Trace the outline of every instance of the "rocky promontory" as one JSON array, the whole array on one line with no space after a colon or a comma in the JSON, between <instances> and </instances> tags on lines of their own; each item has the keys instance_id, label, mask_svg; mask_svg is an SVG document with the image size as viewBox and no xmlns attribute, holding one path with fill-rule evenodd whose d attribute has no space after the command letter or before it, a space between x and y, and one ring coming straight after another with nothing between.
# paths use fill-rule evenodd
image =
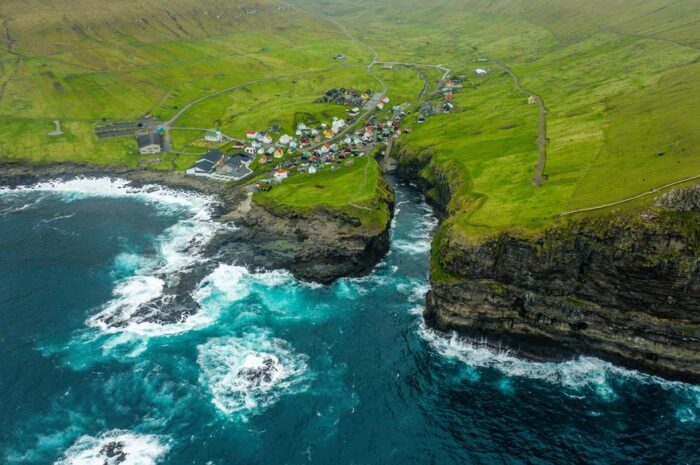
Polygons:
<instances>
[{"instance_id":1,"label":"rocky promontory","mask_svg":"<svg viewBox=\"0 0 700 465\"><path fill-rule=\"evenodd\" d=\"M431 289L426 299L425 317L428 324L442 331L456 331L477 343L510 349L527 358L555 360L578 354L589 354L674 379L700 382L700 228L699 187L672 190L647 209L555 221L549 227L537 232L509 230L467 239L453 231L449 221L444 222L435 241L431 266ZM399 175L414 180L449 217L450 192L455 184L431 164L429 155L399 153Z\"/></svg>"},{"instance_id":2,"label":"rocky promontory","mask_svg":"<svg viewBox=\"0 0 700 465\"><path fill-rule=\"evenodd\" d=\"M389 222L381 229L367 228L357 219L342 211L321 207L306 211L275 209L253 203L249 211L234 222L240 228L211 243L212 251L222 256L236 257L238 263L252 269L287 269L299 280L328 284L341 277L362 275L370 272L389 250Z\"/></svg>"},{"instance_id":3,"label":"rocky promontory","mask_svg":"<svg viewBox=\"0 0 700 465\"><path fill-rule=\"evenodd\" d=\"M389 229L393 205L393 196L390 186L382 179L375 203L388 213L382 217L381 224L368 225L343 209L322 207L304 210L297 210L252 202L249 208L240 208L246 201L246 195L239 187L208 179L186 176L181 173L148 171L136 169L70 164L39 165L16 163L0 164L0 185L14 187L50 180L64 180L80 177L111 177L129 179L133 185L159 184L175 189L203 192L215 196L220 202L215 219L232 227L223 229L206 247L205 255L217 262L236 263L254 270L288 269L300 280L328 284L341 277L362 275L370 272L389 250ZM211 261L186 272L174 291L182 298L171 300L183 308L192 306L188 289L197 283L211 269Z\"/></svg>"}]
</instances>

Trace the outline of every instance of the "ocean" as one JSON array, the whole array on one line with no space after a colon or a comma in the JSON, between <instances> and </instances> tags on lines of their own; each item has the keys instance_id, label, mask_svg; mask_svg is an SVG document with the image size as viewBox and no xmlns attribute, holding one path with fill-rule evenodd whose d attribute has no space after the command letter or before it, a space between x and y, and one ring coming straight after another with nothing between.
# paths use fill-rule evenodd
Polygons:
<instances>
[{"instance_id":1,"label":"ocean","mask_svg":"<svg viewBox=\"0 0 700 465\"><path fill-rule=\"evenodd\" d=\"M135 188L125 181L103 178L48 182L24 188L0 190L0 464L122 465L354 464L700 464L700 387L653 377L587 356L560 363L522 361L506 351L484 349L454 335L439 334L424 326L421 313L428 282L429 249L436 218L420 194L406 186L396 185L397 202L390 253L368 277L341 280L327 287L299 282L285 271L250 272L239 264L216 264L191 294L201 309L172 321L156 319L165 290L179 271L211 259L203 255L204 245L223 227L213 220L215 198L153 186Z\"/></svg>"}]
</instances>

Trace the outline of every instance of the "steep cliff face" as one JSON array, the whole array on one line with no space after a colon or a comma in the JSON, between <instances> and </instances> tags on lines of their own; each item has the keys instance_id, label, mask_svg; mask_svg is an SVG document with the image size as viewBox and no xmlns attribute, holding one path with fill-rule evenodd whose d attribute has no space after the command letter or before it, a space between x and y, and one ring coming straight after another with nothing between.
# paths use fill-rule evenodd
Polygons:
<instances>
[{"instance_id":1,"label":"steep cliff face","mask_svg":"<svg viewBox=\"0 0 700 465\"><path fill-rule=\"evenodd\" d=\"M700 271L698 267L698 214L677 215L665 212L643 220L626 217L585 220L550 229L535 237L523 237L513 233L503 233L470 247L451 243L441 251L440 260L443 267L454 278L434 283L427 299L426 318L433 325L444 330L457 330L474 337L501 341L527 355L550 358L573 352L594 354L628 365L675 378L700 382Z\"/></svg>"},{"instance_id":2,"label":"steep cliff face","mask_svg":"<svg viewBox=\"0 0 700 465\"><path fill-rule=\"evenodd\" d=\"M557 359L579 353L596 355L622 364L676 379L700 382L700 213L697 207L698 187L685 191L672 191L657 202L656 207L641 215L615 215L577 220L551 227L537 234L508 231L468 242L450 231L449 221L445 223L434 246L432 270L432 288L427 297L425 316L430 325L445 331L455 330L485 344L510 347L525 356L544 359ZM429 192L437 189L429 178L430 168L425 159L419 165L416 157L398 155L404 166L398 173L408 177L419 176L419 185ZM437 195L434 200L450 205Z\"/></svg>"},{"instance_id":3,"label":"steep cliff face","mask_svg":"<svg viewBox=\"0 0 700 465\"><path fill-rule=\"evenodd\" d=\"M341 277L350 276L359 276L369 273L389 250L389 231L391 216L387 215L383 224L370 227L363 225L361 221L341 210L320 207L304 211L273 207L252 203L250 211L233 220L239 229L224 235L211 243L212 253L225 257L229 255L236 258L240 263L251 268L278 269L287 269L297 278L306 281L328 284ZM393 194L379 200L386 203L389 212L393 212Z\"/></svg>"}]
</instances>

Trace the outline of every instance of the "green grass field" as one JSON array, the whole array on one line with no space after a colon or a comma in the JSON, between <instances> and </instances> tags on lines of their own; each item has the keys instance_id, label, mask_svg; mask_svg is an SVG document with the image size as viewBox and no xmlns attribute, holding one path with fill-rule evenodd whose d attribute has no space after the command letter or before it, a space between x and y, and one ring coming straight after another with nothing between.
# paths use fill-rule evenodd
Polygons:
<instances>
[{"instance_id":1,"label":"green grass field","mask_svg":"<svg viewBox=\"0 0 700 465\"><path fill-rule=\"evenodd\" d=\"M372 156L353 159L353 165L349 167L341 165L338 171L332 172L328 166L315 174L297 174L266 192L258 192L254 194L254 201L274 208L285 207L303 211L322 207L342 210L351 216L359 219L364 227L375 229L385 228L390 216L385 200L391 197L391 193L381 178L379 166Z\"/></svg>"},{"instance_id":2,"label":"green grass field","mask_svg":"<svg viewBox=\"0 0 700 465\"><path fill-rule=\"evenodd\" d=\"M617 201L700 172L700 108L695 103L700 97L700 67L699 34L692 25L700 20L700 11L689 2L635 1L614 3L546 0L455 1L433 3L405 2L400 9L389 3L312 2L349 25L351 31L378 51L381 60L442 64L469 78L469 85L454 98L457 108L453 114L434 116L400 141L407 153L430 152L433 156L427 176L436 168L447 174L453 191L450 225L453 238L467 240L507 228L535 230L553 222L558 213ZM531 184L537 162L537 107L527 105L527 94L517 91L509 75L504 77L497 61L509 65L525 88L542 96L547 106L547 181L540 188ZM478 79L472 71L478 66L492 70L488 79ZM476 62L477 58L489 58L488 62ZM363 12L372 7L372 16Z\"/></svg>"},{"instance_id":3,"label":"green grass field","mask_svg":"<svg viewBox=\"0 0 700 465\"><path fill-rule=\"evenodd\" d=\"M273 0L255 1L255 14L250 13L248 0L234 2L177 0L168 4L166 16L158 5L143 5L136 0L117 0L106 6L93 0L77 0L58 9L39 0L7 0L0 5L0 16L9 33L0 49L0 157L41 162L69 161L149 167L156 169L186 169L206 147L201 144L202 132L176 129L172 134L175 149L192 155L137 157L131 137L97 141L92 128L104 121L133 120L149 110L165 121L190 101L235 86L240 87L194 105L175 122L176 127L208 128L218 126L231 136L277 124L289 133L300 120L321 121L346 114L343 106L313 103L326 89L339 86L378 89L379 84L365 71L375 49L379 60L445 65L468 80L463 91L455 95L456 110L450 115L435 115L424 124L404 123L416 130L399 141L407 153L431 152L432 164L425 172L447 172L453 193L448 222L454 237L467 240L507 228L537 230L554 221L560 212L611 203L700 172L700 32L700 10L693 0L628 0L622 3L599 0L479 0L399 1L294 0L294 8ZM387 85L392 104L416 100L426 80L434 91L442 72L436 69L395 67L390 70L377 65L374 71ZM538 188L531 183L537 162L537 109L503 72L500 61L511 68L525 88L541 96L547 107L547 181ZM306 203L330 205L313 185L329 175L328 193L344 186L330 181L347 173L330 173L288 180ZM54 119L61 119L66 135L56 138L48 137ZM489 78L476 78L475 67L489 68ZM264 198L283 204L287 196L271 193ZM323 14L342 24L353 37L349 37ZM347 57L343 62L331 59L340 52ZM343 199L344 191L330 196Z\"/></svg>"}]
</instances>

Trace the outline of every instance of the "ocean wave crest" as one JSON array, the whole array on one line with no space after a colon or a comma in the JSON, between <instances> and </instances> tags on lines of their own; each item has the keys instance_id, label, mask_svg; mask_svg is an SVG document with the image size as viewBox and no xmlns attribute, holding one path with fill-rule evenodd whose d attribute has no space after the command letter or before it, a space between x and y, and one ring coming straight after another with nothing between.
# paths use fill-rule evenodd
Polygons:
<instances>
[{"instance_id":1,"label":"ocean wave crest","mask_svg":"<svg viewBox=\"0 0 700 465\"><path fill-rule=\"evenodd\" d=\"M471 367L478 368L493 368L510 377L534 379L561 386L569 390L579 392L585 389L590 389L603 399L612 400L617 397L614 387L614 381L627 380L643 384L654 384L664 389L680 392L694 398L700 397L700 387L680 382L666 380L659 377L620 367L595 357L583 356L561 362L544 362L528 360L516 357L506 347L500 350L476 341L461 337L456 333L445 335L427 327L422 321L419 328L419 335L441 356L456 359Z\"/></svg>"},{"instance_id":2,"label":"ocean wave crest","mask_svg":"<svg viewBox=\"0 0 700 465\"><path fill-rule=\"evenodd\" d=\"M306 389L305 381L308 377L307 356L295 352L289 343L281 339L272 338L263 333L250 332L242 337L222 337L213 339L198 347L198 363L201 369L200 382L211 392L212 402L218 410L228 415L239 414L244 418L248 415L259 413L279 400L281 396L293 392L300 392Z\"/></svg>"},{"instance_id":3,"label":"ocean wave crest","mask_svg":"<svg viewBox=\"0 0 700 465\"><path fill-rule=\"evenodd\" d=\"M70 447L64 453L54 465L153 465L157 464L164 454L168 451L169 447L160 436L153 435L139 434L123 430L112 430L97 436L82 436Z\"/></svg>"}]
</instances>

